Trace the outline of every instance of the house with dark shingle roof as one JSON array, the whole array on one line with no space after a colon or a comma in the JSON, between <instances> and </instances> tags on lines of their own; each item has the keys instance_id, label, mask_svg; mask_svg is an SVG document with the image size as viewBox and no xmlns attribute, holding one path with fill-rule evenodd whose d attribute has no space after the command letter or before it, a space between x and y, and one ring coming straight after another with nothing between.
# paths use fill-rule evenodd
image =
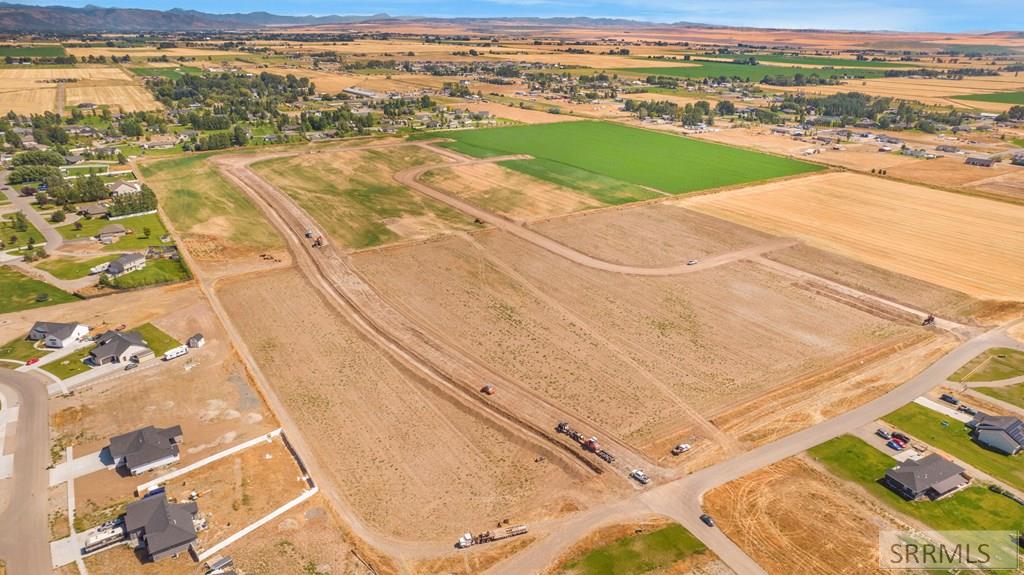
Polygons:
<instances>
[{"instance_id":1,"label":"house with dark shingle roof","mask_svg":"<svg viewBox=\"0 0 1024 575\"><path fill-rule=\"evenodd\" d=\"M35 323L29 332L28 339L33 341L44 340L46 347L55 348L62 348L86 336L89 331L89 327L81 324L75 323L43 322L41 321Z\"/></svg>"},{"instance_id":2,"label":"house with dark shingle roof","mask_svg":"<svg viewBox=\"0 0 1024 575\"><path fill-rule=\"evenodd\" d=\"M115 278L137 270L142 269L146 266L146 255L139 253L121 254L118 258L110 262L105 270L108 275Z\"/></svg>"},{"instance_id":3,"label":"house with dark shingle roof","mask_svg":"<svg viewBox=\"0 0 1024 575\"><path fill-rule=\"evenodd\" d=\"M971 431L972 438L981 446L1006 455L1015 455L1024 449L1024 422L1013 416L996 416L979 413L967 424Z\"/></svg>"},{"instance_id":4,"label":"house with dark shingle roof","mask_svg":"<svg viewBox=\"0 0 1024 575\"><path fill-rule=\"evenodd\" d=\"M98 366L110 363L124 363L136 359L140 359L153 354L138 332L127 332L107 331L96 338L97 346L90 351L90 358L93 364Z\"/></svg>"},{"instance_id":5,"label":"house with dark shingle roof","mask_svg":"<svg viewBox=\"0 0 1024 575\"><path fill-rule=\"evenodd\" d=\"M193 518L199 512L196 502L176 503L169 503L164 492L140 500L127 505L124 523L131 545L135 548L144 548L150 559L155 562L164 558L176 556L187 550L197 537Z\"/></svg>"},{"instance_id":6,"label":"house with dark shingle roof","mask_svg":"<svg viewBox=\"0 0 1024 575\"><path fill-rule=\"evenodd\" d=\"M111 438L108 450L111 457L117 467L123 467L132 475L137 475L156 468L176 462L179 458L179 447L182 437L182 431L180 426L175 426L168 428L157 428L153 426L148 426L131 432Z\"/></svg>"},{"instance_id":7,"label":"house with dark shingle roof","mask_svg":"<svg viewBox=\"0 0 1024 575\"><path fill-rule=\"evenodd\" d=\"M918 460L909 460L887 470L882 482L905 498L912 501L924 497L934 500L939 499L955 492L970 484L970 479L964 475L964 469L954 463L943 458L937 454L932 454Z\"/></svg>"}]
</instances>

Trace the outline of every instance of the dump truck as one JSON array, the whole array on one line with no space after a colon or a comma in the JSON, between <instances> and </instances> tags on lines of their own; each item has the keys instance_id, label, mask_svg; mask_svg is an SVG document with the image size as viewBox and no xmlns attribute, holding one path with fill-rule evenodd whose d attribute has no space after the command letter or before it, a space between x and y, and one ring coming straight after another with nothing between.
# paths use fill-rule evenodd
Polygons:
<instances>
[{"instance_id":1,"label":"dump truck","mask_svg":"<svg viewBox=\"0 0 1024 575\"><path fill-rule=\"evenodd\" d=\"M493 530L481 532L475 536L470 533L466 533L461 537L456 545L459 548L466 548L473 545L491 542L525 534L528 532L528 526L524 524L515 526L500 528Z\"/></svg>"}]
</instances>

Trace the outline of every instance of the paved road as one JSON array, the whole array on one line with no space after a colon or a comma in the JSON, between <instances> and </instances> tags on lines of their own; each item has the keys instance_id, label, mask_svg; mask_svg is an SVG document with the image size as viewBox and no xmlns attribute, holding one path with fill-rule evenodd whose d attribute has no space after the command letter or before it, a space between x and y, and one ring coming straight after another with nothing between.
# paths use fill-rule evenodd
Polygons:
<instances>
[{"instance_id":1,"label":"paved road","mask_svg":"<svg viewBox=\"0 0 1024 575\"><path fill-rule=\"evenodd\" d=\"M46 390L46 381L35 375L0 369L0 389L6 400L19 403L19 416L16 424L13 469L13 487L8 507L0 513L0 557L6 561L8 573L30 575L51 573L51 563L47 515L49 448L48 401Z\"/></svg>"}]
</instances>

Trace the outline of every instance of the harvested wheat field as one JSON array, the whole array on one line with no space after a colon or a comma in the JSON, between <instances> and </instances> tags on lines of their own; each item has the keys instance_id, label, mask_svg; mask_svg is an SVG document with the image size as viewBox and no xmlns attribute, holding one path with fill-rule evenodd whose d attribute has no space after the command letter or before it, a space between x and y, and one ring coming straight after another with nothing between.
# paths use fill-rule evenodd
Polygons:
<instances>
[{"instance_id":1,"label":"harvested wheat field","mask_svg":"<svg viewBox=\"0 0 1024 575\"><path fill-rule=\"evenodd\" d=\"M1000 162L991 167L979 167L966 164L964 156L952 155L931 160L920 160L900 164L887 170L887 175L897 178L940 187L959 187L974 188L976 183L980 183L994 177L1008 175L1010 179L1018 179L1024 182L1024 168L1012 165L1008 162Z\"/></svg>"},{"instance_id":2,"label":"harvested wheat field","mask_svg":"<svg viewBox=\"0 0 1024 575\"><path fill-rule=\"evenodd\" d=\"M253 165L254 170L290 196L322 225L332 238L347 247L355 249L371 247L402 240L421 240L434 236L477 227L470 218L445 205L406 189L392 178L396 172L416 166L445 162L445 157L416 145L372 149L327 151L268 160Z\"/></svg>"},{"instance_id":3,"label":"harvested wheat field","mask_svg":"<svg viewBox=\"0 0 1024 575\"><path fill-rule=\"evenodd\" d=\"M552 123L578 120L582 118L568 117L563 115L522 108L515 106L492 102L474 102L464 104L460 103L452 107L459 109L464 109L474 112L488 112L499 118L530 124Z\"/></svg>"},{"instance_id":4,"label":"harvested wheat field","mask_svg":"<svg viewBox=\"0 0 1024 575\"><path fill-rule=\"evenodd\" d=\"M780 87L781 90L821 94L834 94L854 91L868 95L918 101L926 104L947 106L951 105L962 108L978 108L995 111L1001 111L1009 108L1010 104L955 99L956 96L1004 91L1014 91L1024 89L1024 78L1007 73L994 77L968 77L961 80L906 78L880 78L860 80L852 80L836 85L828 85L793 87Z\"/></svg>"},{"instance_id":5,"label":"harvested wheat field","mask_svg":"<svg viewBox=\"0 0 1024 575\"><path fill-rule=\"evenodd\" d=\"M877 544L879 531L902 527L887 511L876 503L850 490L846 485L799 458L791 458L710 491L704 498L704 505L723 531L770 574L789 575L795 565L800 565L800 573L828 575L855 575L892 573L878 567Z\"/></svg>"},{"instance_id":6,"label":"harvested wheat field","mask_svg":"<svg viewBox=\"0 0 1024 575\"><path fill-rule=\"evenodd\" d=\"M53 84L45 87L13 91L0 91L0 114L4 114L10 111L20 115L27 115L48 112L55 112L57 104L57 89Z\"/></svg>"},{"instance_id":7,"label":"harvested wheat field","mask_svg":"<svg viewBox=\"0 0 1024 575\"><path fill-rule=\"evenodd\" d=\"M605 205L588 195L539 179L494 163L478 163L433 169L420 176L421 181L447 193L464 199L487 210L520 221L526 221L598 207Z\"/></svg>"},{"instance_id":8,"label":"harvested wheat field","mask_svg":"<svg viewBox=\"0 0 1024 575\"><path fill-rule=\"evenodd\" d=\"M689 406L698 406L703 417L759 395L798 374L824 368L851 351L906 336L906 329L801 289L790 280L754 263L738 262L683 276L650 278L613 274L578 266L506 234L489 232L389 250L386 255L366 252L355 256L355 266L384 296L437 337L447 339L510 379L514 379L622 438L643 446L694 425L696 415ZM594 390L600 390L602 401L594 402ZM820 317L834 318L826 324Z\"/></svg>"},{"instance_id":9,"label":"harvested wheat field","mask_svg":"<svg viewBox=\"0 0 1024 575\"><path fill-rule=\"evenodd\" d=\"M219 291L228 314L277 395L309 443L328 479L340 489L348 506L366 524L379 531L405 539L450 542L470 526L484 526L506 517L526 523L557 515L564 504L577 501L567 494L576 486L578 469L561 467L547 451L470 412L395 365L377 348L369 343L292 269L223 284ZM313 337L296 338L295 333L317 334Z\"/></svg>"},{"instance_id":10,"label":"harvested wheat field","mask_svg":"<svg viewBox=\"0 0 1024 575\"><path fill-rule=\"evenodd\" d=\"M366 78L363 76L351 75L314 70L306 68L293 68L281 66L271 67L262 67L244 66L244 71L256 74L266 72L283 76L291 75L301 78L309 78L319 92L336 93L348 88L355 86Z\"/></svg>"},{"instance_id":11,"label":"harvested wheat field","mask_svg":"<svg viewBox=\"0 0 1024 575\"><path fill-rule=\"evenodd\" d=\"M163 106L155 100L151 93L142 86L134 85L80 86L70 84L66 89L66 104L71 107L83 103L91 103L101 105L107 105L119 109L123 112L146 111L159 109Z\"/></svg>"},{"instance_id":12,"label":"harvested wheat field","mask_svg":"<svg viewBox=\"0 0 1024 575\"><path fill-rule=\"evenodd\" d=\"M681 200L684 206L776 234L802 238L812 245L980 298L1011 300L1024 300L1024 267L1015 264L1024 260L1024 229L1020 224L1024 215L1024 207L851 173L832 173Z\"/></svg>"}]
</instances>

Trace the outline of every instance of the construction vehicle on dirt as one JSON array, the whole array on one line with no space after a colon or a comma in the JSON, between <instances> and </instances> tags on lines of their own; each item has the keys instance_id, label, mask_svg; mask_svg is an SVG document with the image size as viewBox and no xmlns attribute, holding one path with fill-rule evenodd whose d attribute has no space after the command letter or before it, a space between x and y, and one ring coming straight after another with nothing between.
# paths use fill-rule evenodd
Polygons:
<instances>
[{"instance_id":1,"label":"construction vehicle on dirt","mask_svg":"<svg viewBox=\"0 0 1024 575\"><path fill-rule=\"evenodd\" d=\"M479 533L475 536L470 533L465 533L459 540L455 546L461 549L469 547L473 545L491 542L525 534L529 531L526 524L500 528Z\"/></svg>"},{"instance_id":2,"label":"construction vehicle on dirt","mask_svg":"<svg viewBox=\"0 0 1024 575\"><path fill-rule=\"evenodd\" d=\"M929 314L922 322L922 326L929 326L934 324L935 322L935 317L933 314Z\"/></svg>"},{"instance_id":3,"label":"construction vehicle on dirt","mask_svg":"<svg viewBox=\"0 0 1024 575\"><path fill-rule=\"evenodd\" d=\"M567 422L559 422L555 428L556 432L567 435L579 444L586 450L591 452L608 463L615 462L615 457L611 453L604 449L599 445L597 437L586 438L584 435L571 428Z\"/></svg>"}]
</instances>

